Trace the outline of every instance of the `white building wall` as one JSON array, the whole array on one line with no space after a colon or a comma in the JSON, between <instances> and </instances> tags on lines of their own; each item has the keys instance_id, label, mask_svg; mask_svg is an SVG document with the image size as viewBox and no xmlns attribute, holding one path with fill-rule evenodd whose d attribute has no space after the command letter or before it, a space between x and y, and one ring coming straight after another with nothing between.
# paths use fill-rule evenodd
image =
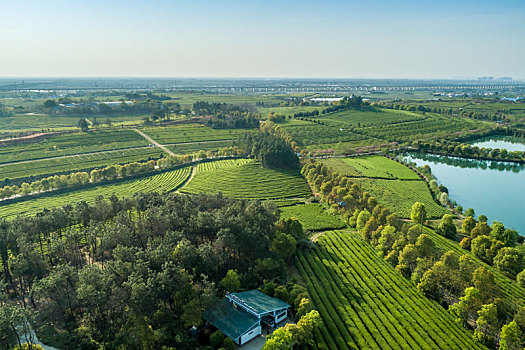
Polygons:
<instances>
[{"instance_id":1,"label":"white building wall","mask_svg":"<svg viewBox=\"0 0 525 350\"><path fill-rule=\"evenodd\" d=\"M259 324L259 326L255 328L241 336L240 343L241 346L250 340L261 334L261 327Z\"/></svg>"},{"instance_id":2,"label":"white building wall","mask_svg":"<svg viewBox=\"0 0 525 350\"><path fill-rule=\"evenodd\" d=\"M287 317L287 309L285 309L285 310L281 312L281 311L276 312L275 321L276 325L277 324L283 320ZM283 313L282 315L280 314ZM279 316L280 315L282 316Z\"/></svg>"}]
</instances>

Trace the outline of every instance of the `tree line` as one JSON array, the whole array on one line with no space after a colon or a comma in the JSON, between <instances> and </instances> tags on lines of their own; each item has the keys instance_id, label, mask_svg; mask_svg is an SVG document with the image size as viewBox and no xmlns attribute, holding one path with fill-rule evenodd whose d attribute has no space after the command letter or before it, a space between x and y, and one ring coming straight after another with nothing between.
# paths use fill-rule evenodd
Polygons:
<instances>
[{"instance_id":1,"label":"tree line","mask_svg":"<svg viewBox=\"0 0 525 350\"><path fill-rule=\"evenodd\" d=\"M236 147L225 147L215 151L198 151L193 154L179 155L170 155L154 160L150 160L143 162L133 162L121 165L117 164L98 169L97 168L84 172L74 172L69 174L55 175L36 180L30 183L24 182L19 185L14 184L5 186L0 188L0 200L8 199L13 197L17 198L39 193L57 190L84 187L90 184L105 183L121 179L130 178L139 175L143 175L169 169L178 166L190 163L197 160L219 157L236 156L243 154L243 151Z\"/></svg>"},{"instance_id":2,"label":"tree line","mask_svg":"<svg viewBox=\"0 0 525 350\"><path fill-rule=\"evenodd\" d=\"M445 155L472 158L503 161L517 161L521 162L525 161L525 152L519 151L507 151L506 149L490 148L482 148L465 143L447 140L426 141L416 140L410 145L417 150L426 153L431 152Z\"/></svg>"}]
</instances>

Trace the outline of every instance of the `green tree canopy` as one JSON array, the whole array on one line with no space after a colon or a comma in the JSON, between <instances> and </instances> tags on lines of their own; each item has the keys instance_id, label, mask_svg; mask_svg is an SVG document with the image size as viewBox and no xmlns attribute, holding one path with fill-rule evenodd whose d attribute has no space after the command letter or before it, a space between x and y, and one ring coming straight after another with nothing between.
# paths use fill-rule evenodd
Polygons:
<instances>
[{"instance_id":1,"label":"green tree canopy","mask_svg":"<svg viewBox=\"0 0 525 350\"><path fill-rule=\"evenodd\" d=\"M226 275L221 281L221 286L230 292L235 292L239 291L241 283L237 273L235 270L228 270L227 274Z\"/></svg>"},{"instance_id":2,"label":"green tree canopy","mask_svg":"<svg viewBox=\"0 0 525 350\"><path fill-rule=\"evenodd\" d=\"M426 219L426 209L424 204L420 202L415 202L412 207L411 214L411 220L418 224L423 223Z\"/></svg>"}]
</instances>

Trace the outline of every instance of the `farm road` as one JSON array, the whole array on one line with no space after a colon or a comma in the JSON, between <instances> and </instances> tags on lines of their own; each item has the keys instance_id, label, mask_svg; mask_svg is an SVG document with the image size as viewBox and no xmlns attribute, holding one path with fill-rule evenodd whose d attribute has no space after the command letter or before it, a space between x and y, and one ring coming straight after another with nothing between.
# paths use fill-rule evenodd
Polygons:
<instances>
[{"instance_id":1,"label":"farm road","mask_svg":"<svg viewBox=\"0 0 525 350\"><path fill-rule=\"evenodd\" d=\"M140 135L153 144L157 147L163 150L167 153L172 156L176 155L166 147L157 142L149 136L143 132L138 129L134 128L133 130L137 132Z\"/></svg>"}]
</instances>

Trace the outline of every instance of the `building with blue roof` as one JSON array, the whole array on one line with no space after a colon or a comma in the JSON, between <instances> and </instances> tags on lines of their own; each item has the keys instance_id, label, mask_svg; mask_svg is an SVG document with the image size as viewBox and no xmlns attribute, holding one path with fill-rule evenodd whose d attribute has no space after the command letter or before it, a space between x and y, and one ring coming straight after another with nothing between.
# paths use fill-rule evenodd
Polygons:
<instances>
[{"instance_id":1,"label":"building with blue roof","mask_svg":"<svg viewBox=\"0 0 525 350\"><path fill-rule=\"evenodd\" d=\"M288 317L288 311L290 305L279 299L271 297L257 290L251 290L238 293L227 293L225 298L209 309L205 311L203 318L233 340L237 345L241 346L262 333L263 326L273 327Z\"/></svg>"}]
</instances>

